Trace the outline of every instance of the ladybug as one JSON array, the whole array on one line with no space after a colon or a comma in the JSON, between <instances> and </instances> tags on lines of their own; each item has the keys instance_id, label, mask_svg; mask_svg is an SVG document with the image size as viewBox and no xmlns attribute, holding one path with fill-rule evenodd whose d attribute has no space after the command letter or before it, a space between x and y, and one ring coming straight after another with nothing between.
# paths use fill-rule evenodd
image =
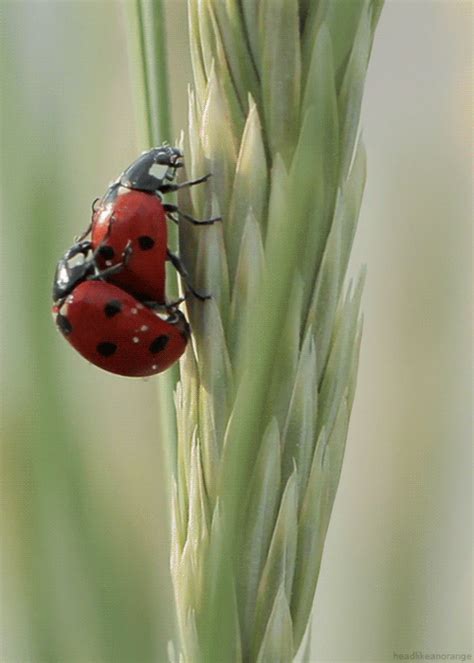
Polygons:
<instances>
[{"instance_id":1,"label":"ladybug","mask_svg":"<svg viewBox=\"0 0 474 663\"><path fill-rule=\"evenodd\" d=\"M139 301L132 295L105 280L108 276L116 275L125 267L132 254L130 242L126 245L120 263L101 271L96 262L97 250L93 251L91 241L83 240L73 245L58 262L53 285L53 314L57 327L76 350L90 362L110 372L131 377L141 377L156 374L168 368L184 353L190 333L189 326L183 314L173 305L164 306L156 303Z\"/></svg>"},{"instance_id":2,"label":"ladybug","mask_svg":"<svg viewBox=\"0 0 474 663\"><path fill-rule=\"evenodd\" d=\"M119 375L131 377L142 377L154 375L167 369L184 353L190 334L189 326L183 314L177 308L157 305L153 307L145 305L123 290L106 281L89 279L80 281L66 297L58 301L53 307L53 313L57 327L72 346L86 359L100 368Z\"/></svg>"},{"instance_id":3,"label":"ladybug","mask_svg":"<svg viewBox=\"0 0 474 663\"><path fill-rule=\"evenodd\" d=\"M92 243L88 240L82 240L74 244L64 255L59 261L57 265L53 283L53 301L57 302L65 297L72 292L76 285L85 280L99 279L103 280L107 277L117 273L124 268L128 261L132 250L130 242L125 248L122 257L122 261L104 270L100 271L96 261L96 256L97 252L92 252Z\"/></svg>"},{"instance_id":4,"label":"ladybug","mask_svg":"<svg viewBox=\"0 0 474 663\"><path fill-rule=\"evenodd\" d=\"M173 182L177 169L183 166L183 154L179 149L164 145L145 152L125 170L108 189L103 197L94 202L91 225L82 238L91 230L91 248L96 252L96 266L104 272L113 268L122 262L122 257L127 247L131 247L132 251L126 264L120 270L108 272L108 281L131 293L138 299L165 303L165 264L168 259L181 275L192 293L200 299L209 298L195 290L189 282L188 274L177 256L168 249L167 217L176 223L182 218L194 224L209 225L221 218L199 220L182 212L174 205L163 203L162 194L207 181L209 175L179 184Z\"/></svg>"}]
</instances>

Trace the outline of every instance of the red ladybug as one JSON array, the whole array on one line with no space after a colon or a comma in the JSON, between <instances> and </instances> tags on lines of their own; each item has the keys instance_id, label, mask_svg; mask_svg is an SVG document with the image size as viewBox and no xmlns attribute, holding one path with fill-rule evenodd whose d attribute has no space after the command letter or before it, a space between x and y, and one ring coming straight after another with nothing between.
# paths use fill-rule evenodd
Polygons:
<instances>
[{"instance_id":1,"label":"red ladybug","mask_svg":"<svg viewBox=\"0 0 474 663\"><path fill-rule=\"evenodd\" d=\"M183 314L175 308L162 306L147 307L125 291L110 283L100 280L82 280L67 296L54 305L53 310L57 327L73 347L86 359L98 367L116 374L132 377L150 376L165 370L175 362L184 352L189 338L189 326Z\"/></svg>"},{"instance_id":2,"label":"red ladybug","mask_svg":"<svg viewBox=\"0 0 474 663\"><path fill-rule=\"evenodd\" d=\"M108 270L121 262L123 254L127 246L131 247L130 259L121 270L109 276L108 280L143 301L165 302L165 262L169 259L186 282L190 291L200 299L207 298L196 291L189 283L188 276L178 257L167 249L167 217L177 223L180 216L194 224L213 224L217 218L200 221L180 211L176 206L163 203L162 194L206 181L210 175L179 184L173 183L178 168L182 167L182 152L176 148L162 146L145 152L123 172L119 178L109 188L103 197L94 204L91 227L91 246L96 253L96 263L100 270Z\"/></svg>"},{"instance_id":3,"label":"red ladybug","mask_svg":"<svg viewBox=\"0 0 474 663\"><path fill-rule=\"evenodd\" d=\"M140 302L130 294L106 281L107 277L115 275L125 268L132 254L130 243L125 248L120 262L102 271L96 265L96 253L92 249L90 241L84 240L73 245L58 262L53 285L53 314L58 328L76 350L94 364L108 371L131 377L141 377L159 373L174 363L184 352L189 336L189 326L184 316L176 307Z\"/></svg>"}]
</instances>

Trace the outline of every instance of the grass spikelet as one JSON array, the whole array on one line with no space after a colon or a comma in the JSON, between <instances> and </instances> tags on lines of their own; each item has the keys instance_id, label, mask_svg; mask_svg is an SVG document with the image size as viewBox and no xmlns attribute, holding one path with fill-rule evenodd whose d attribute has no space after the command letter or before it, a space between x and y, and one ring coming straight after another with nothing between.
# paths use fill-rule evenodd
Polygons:
<instances>
[{"instance_id":1,"label":"grass spikelet","mask_svg":"<svg viewBox=\"0 0 474 663\"><path fill-rule=\"evenodd\" d=\"M326 534L340 474L355 386L361 331L360 301L364 277L353 288L344 284L365 181L365 155L359 134L359 118L365 75L381 3L377 0L354 0L337 2L297 0L189 0L190 36L195 88L189 93L189 129L186 164L190 178L212 171L213 177L200 191L183 192L179 205L199 217L220 213L224 221L209 228L186 229L180 236L181 252L196 287L213 292L212 302L187 301L187 311L193 331L192 347L181 362L181 379L176 392L178 432L173 518L172 574L179 620L181 661L188 663L271 663L292 661L301 647L302 660L310 660L308 628Z\"/></svg>"}]
</instances>

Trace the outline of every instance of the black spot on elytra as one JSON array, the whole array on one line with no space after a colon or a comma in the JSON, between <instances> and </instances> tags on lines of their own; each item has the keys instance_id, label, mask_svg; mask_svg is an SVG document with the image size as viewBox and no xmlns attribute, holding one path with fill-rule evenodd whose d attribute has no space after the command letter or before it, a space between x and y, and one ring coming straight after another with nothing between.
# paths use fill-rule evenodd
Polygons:
<instances>
[{"instance_id":1,"label":"black spot on elytra","mask_svg":"<svg viewBox=\"0 0 474 663\"><path fill-rule=\"evenodd\" d=\"M140 236L139 238L138 236L138 241L139 245L142 250L148 250L152 249L155 244L155 240L152 237L148 236Z\"/></svg>"},{"instance_id":2,"label":"black spot on elytra","mask_svg":"<svg viewBox=\"0 0 474 663\"><path fill-rule=\"evenodd\" d=\"M169 339L168 335L160 335L153 340L149 347L149 351L153 354L159 353L164 350L168 343Z\"/></svg>"},{"instance_id":3,"label":"black spot on elytra","mask_svg":"<svg viewBox=\"0 0 474 663\"><path fill-rule=\"evenodd\" d=\"M58 313L56 319L56 323L61 332L65 335L69 335L72 331L72 326L68 318Z\"/></svg>"},{"instance_id":4,"label":"black spot on elytra","mask_svg":"<svg viewBox=\"0 0 474 663\"><path fill-rule=\"evenodd\" d=\"M115 353L117 349L117 345L111 342L106 341L98 344L96 348L98 353L105 357L107 357L111 356Z\"/></svg>"},{"instance_id":5,"label":"black spot on elytra","mask_svg":"<svg viewBox=\"0 0 474 663\"><path fill-rule=\"evenodd\" d=\"M107 318L111 318L118 314L122 309L122 305L120 301L118 300L113 299L108 302L107 303L104 307L104 312Z\"/></svg>"},{"instance_id":6,"label":"black spot on elytra","mask_svg":"<svg viewBox=\"0 0 474 663\"><path fill-rule=\"evenodd\" d=\"M102 258L106 260L110 260L114 258L115 254L114 249L109 245L104 245L99 248L98 252Z\"/></svg>"}]
</instances>

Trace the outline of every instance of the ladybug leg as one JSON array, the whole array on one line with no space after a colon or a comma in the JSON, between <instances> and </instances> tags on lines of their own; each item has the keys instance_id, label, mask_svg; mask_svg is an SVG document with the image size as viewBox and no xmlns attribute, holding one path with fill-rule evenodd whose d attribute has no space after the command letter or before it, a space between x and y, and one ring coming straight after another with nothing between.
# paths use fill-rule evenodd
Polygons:
<instances>
[{"instance_id":1,"label":"ladybug leg","mask_svg":"<svg viewBox=\"0 0 474 663\"><path fill-rule=\"evenodd\" d=\"M198 299L202 301L207 300L213 297L210 295L205 295L195 290L190 283L190 277L186 269L178 256L167 250L167 257L178 272L182 278L191 293Z\"/></svg>"},{"instance_id":2,"label":"ladybug leg","mask_svg":"<svg viewBox=\"0 0 474 663\"><path fill-rule=\"evenodd\" d=\"M128 263L133 252L131 240L129 240L122 254L122 261L103 270L99 270L95 260L103 244L103 242L97 247L92 256L92 263L94 267L94 274L90 277L92 280L103 279L120 272Z\"/></svg>"},{"instance_id":3,"label":"ladybug leg","mask_svg":"<svg viewBox=\"0 0 474 663\"><path fill-rule=\"evenodd\" d=\"M188 298L189 294L187 294L177 299L172 301L165 304L154 301L142 300L141 299L141 303L147 307L158 310L158 309L162 310L163 308L170 309L174 309L182 303Z\"/></svg>"},{"instance_id":4,"label":"ladybug leg","mask_svg":"<svg viewBox=\"0 0 474 663\"><path fill-rule=\"evenodd\" d=\"M86 236L91 232L92 226L92 221L81 235L75 237L74 239L76 243L78 243L85 239Z\"/></svg>"},{"instance_id":5,"label":"ladybug leg","mask_svg":"<svg viewBox=\"0 0 474 663\"><path fill-rule=\"evenodd\" d=\"M123 266L127 265L133 252L132 244L132 240L129 240L126 245L124 250L122 254L122 263L118 263Z\"/></svg>"},{"instance_id":6,"label":"ladybug leg","mask_svg":"<svg viewBox=\"0 0 474 663\"><path fill-rule=\"evenodd\" d=\"M165 184L160 187L160 192L165 193L174 192L184 188L196 185L207 181L211 177L211 173L201 177L194 180L190 180L183 182L179 184Z\"/></svg>"},{"instance_id":7,"label":"ladybug leg","mask_svg":"<svg viewBox=\"0 0 474 663\"><path fill-rule=\"evenodd\" d=\"M203 220L200 220L179 210L177 206L172 204L163 204L163 207L168 216L174 223L179 224L179 219L172 215L174 213L178 214L178 216L186 220L194 225L211 225L218 221L222 221L222 217L218 216Z\"/></svg>"},{"instance_id":8,"label":"ladybug leg","mask_svg":"<svg viewBox=\"0 0 474 663\"><path fill-rule=\"evenodd\" d=\"M128 260L131 254L131 252L128 254L126 256L124 251L124 260L121 262L106 268L106 269L100 271L96 269L97 271L88 278L88 280L103 280L109 277L122 271Z\"/></svg>"},{"instance_id":9,"label":"ladybug leg","mask_svg":"<svg viewBox=\"0 0 474 663\"><path fill-rule=\"evenodd\" d=\"M64 255L63 260L68 261L75 257L77 255L82 253L85 257L91 249L92 245L89 240L82 240L82 238L78 238L75 243Z\"/></svg>"},{"instance_id":10,"label":"ladybug leg","mask_svg":"<svg viewBox=\"0 0 474 663\"><path fill-rule=\"evenodd\" d=\"M92 221L91 221L85 231L80 235L76 237L75 238L75 242L79 242L83 240L91 231L92 227ZM96 206L99 201L100 201L100 197L96 197L93 201L91 207L92 214L94 215L96 211Z\"/></svg>"},{"instance_id":11,"label":"ladybug leg","mask_svg":"<svg viewBox=\"0 0 474 663\"><path fill-rule=\"evenodd\" d=\"M88 278L88 280L103 280L108 277L120 272L123 268L123 263L119 263L101 271L97 271Z\"/></svg>"},{"instance_id":12,"label":"ladybug leg","mask_svg":"<svg viewBox=\"0 0 474 663\"><path fill-rule=\"evenodd\" d=\"M185 296L180 297L177 299L167 303L167 307L174 308L175 308L185 301L187 299L187 295L183 295Z\"/></svg>"}]
</instances>

